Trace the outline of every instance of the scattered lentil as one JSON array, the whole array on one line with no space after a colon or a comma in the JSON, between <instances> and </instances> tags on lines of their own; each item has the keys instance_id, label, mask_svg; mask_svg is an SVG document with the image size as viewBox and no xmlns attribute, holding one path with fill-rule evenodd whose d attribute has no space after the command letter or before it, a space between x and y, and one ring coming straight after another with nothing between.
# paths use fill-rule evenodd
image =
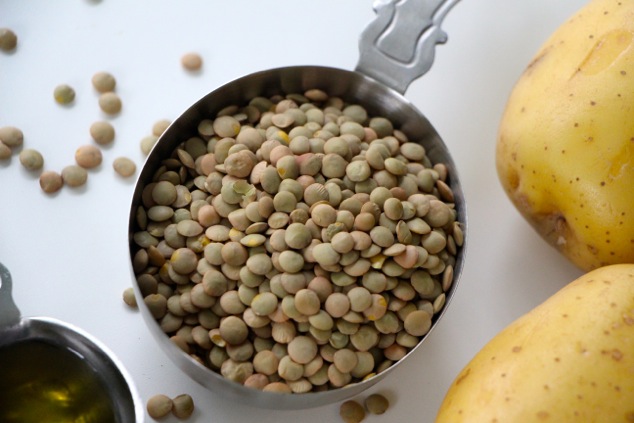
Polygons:
<instances>
[{"instance_id":1,"label":"scattered lentil","mask_svg":"<svg viewBox=\"0 0 634 423\"><path fill-rule=\"evenodd\" d=\"M85 145L78 148L75 153L75 159L78 165L86 169L91 169L99 166L102 162L103 157L100 149L93 145Z\"/></svg>"},{"instance_id":2,"label":"scattered lentil","mask_svg":"<svg viewBox=\"0 0 634 423\"><path fill-rule=\"evenodd\" d=\"M16 48L17 44L17 37L15 33L11 29L7 28L0 28L0 50L7 52L11 51Z\"/></svg>"},{"instance_id":3,"label":"scattered lentil","mask_svg":"<svg viewBox=\"0 0 634 423\"><path fill-rule=\"evenodd\" d=\"M389 402L387 398L380 394L376 393L368 396L364 401L364 405L367 411L371 413L371 414L380 415L384 414L389 408Z\"/></svg>"},{"instance_id":4,"label":"scattered lentil","mask_svg":"<svg viewBox=\"0 0 634 423\"><path fill-rule=\"evenodd\" d=\"M20 129L12 126L5 126L0 128L0 141L5 145L11 149L21 146L24 138L23 133Z\"/></svg>"},{"instance_id":5,"label":"scattered lentil","mask_svg":"<svg viewBox=\"0 0 634 423\"><path fill-rule=\"evenodd\" d=\"M10 148L4 143L0 140L0 160L5 160L10 158L12 154L12 152Z\"/></svg>"},{"instance_id":6,"label":"scattered lentil","mask_svg":"<svg viewBox=\"0 0 634 423\"><path fill-rule=\"evenodd\" d=\"M116 80L113 75L107 72L101 71L94 74L91 80L92 84L96 91L102 93L111 92L115 90Z\"/></svg>"},{"instance_id":7,"label":"scattered lentil","mask_svg":"<svg viewBox=\"0 0 634 423\"><path fill-rule=\"evenodd\" d=\"M363 421L365 417L365 411L362 405L357 402L353 400L347 400L341 404L340 409L340 415L342 419L345 423L359 423Z\"/></svg>"},{"instance_id":8,"label":"scattered lentil","mask_svg":"<svg viewBox=\"0 0 634 423\"><path fill-rule=\"evenodd\" d=\"M159 419L164 417L168 415L172 410L174 404L172 399L165 395L161 394L157 394L148 399L146 406L147 411L150 416L155 419Z\"/></svg>"},{"instance_id":9,"label":"scattered lentil","mask_svg":"<svg viewBox=\"0 0 634 423\"><path fill-rule=\"evenodd\" d=\"M136 298L132 287L127 287L123 292L123 301L129 306L136 309L137 305Z\"/></svg>"},{"instance_id":10,"label":"scattered lentil","mask_svg":"<svg viewBox=\"0 0 634 423\"><path fill-rule=\"evenodd\" d=\"M20 152L19 157L20 163L27 169L31 171L36 171L42 169L44 164L44 160L42 154L38 151L34 149L24 149Z\"/></svg>"},{"instance_id":11,"label":"scattered lentil","mask_svg":"<svg viewBox=\"0 0 634 423\"><path fill-rule=\"evenodd\" d=\"M184 68L189 71L198 71L201 69L203 62L202 57L196 53L191 52L184 54L181 58L181 63Z\"/></svg>"},{"instance_id":12,"label":"scattered lentil","mask_svg":"<svg viewBox=\"0 0 634 423\"><path fill-rule=\"evenodd\" d=\"M70 86L66 84L61 84L56 86L54 90L54 98L56 102L63 105L67 105L73 102L75 98L75 90Z\"/></svg>"},{"instance_id":13,"label":"scattered lentil","mask_svg":"<svg viewBox=\"0 0 634 423\"><path fill-rule=\"evenodd\" d=\"M52 171L44 171L40 176L39 181L41 189L46 193L54 193L60 190L63 185L63 181L62 177L59 173Z\"/></svg>"},{"instance_id":14,"label":"scattered lentil","mask_svg":"<svg viewBox=\"0 0 634 423\"><path fill-rule=\"evenodd\" d=\"M152 127L152 135L159 137L168 128L171 123L168 119L162 119L155 122ZM202 134L205 135L213 135L213 133L211 134Z\"/></svg>"},{"instance_id":15,"label":"scattered lentil","mask_svg":"<svg viewBox=\"0 0 634 423\"><path fill-rule=\"evenodd\" d=\"M115 130L113 126L108 122L104 121L97 121L92 124L89 131L91 136L96 143L100 145L107 145L113 142L115 135Z\"/></svg>"},{"instance_id":16,"label":"scattered lentil","mask_svg":"<svg viewBox=\"0 0 634 423\"><path fill-rule=\"evenodd\" d=\"M64 184L70 187L78 187L83 185L86 183L88 176L86 169L80 166L76 165L70 165L63 168L61 174Z\"/></svg>"},{"instance_id":17,"label":"scattered lentil","mask_svg":"<svg viewBox=\"0 0 634 423\"><path fill-rule=\"evenodd\" d=\"M143 137L140 142L140 146L141 150L145 155L149 155L150 152L158 140L158 136L154 134L150 135L148 135Z\"/></svg>"},{"instance_id":18,"label":"scattered lentil","mask_svg":"<svg viewBox=\"0 0 634 423\"><path fill-rule=\"evenodd\" d=\"M181 394L172 399L173 402L172 413L178 418L182 420L187 419L193 414L194 408L194 404L193 400L191 396L187 394Z\"/></svg>"},{"instance_id":19,"label":"scattered lentil","mask_svg":"<svg viewBox=\"0 0 634 423\"><path fill-rule=\"evenodd\" d=\"M113 162L113 168L117 174L123 177L129 177L133 175L136 171L136 164L130 159L126 157L117 157Z\"/></svg>"},{"instance_id":20,"label":"scattered lentil","mask_svg":"<svg viewBox=\"0 0 634 423\"><path fill-rule=\"evenodd\" d=\"M115 115L121 111L122 107L122 103L120 97L116 93L112 92L105 92L100 95L98 101L99 106L101 110L105 113L109 115Z\"/></svg>"}]
</instances>

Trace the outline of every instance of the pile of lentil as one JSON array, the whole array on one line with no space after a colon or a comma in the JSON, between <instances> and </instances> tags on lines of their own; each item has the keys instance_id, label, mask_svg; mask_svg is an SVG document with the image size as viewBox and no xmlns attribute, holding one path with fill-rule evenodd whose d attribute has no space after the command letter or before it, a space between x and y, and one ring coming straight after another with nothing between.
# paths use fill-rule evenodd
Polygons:
<instances>
[{"instance_id":1,"label":"pile of lentil","mask_svg":"<svg viewBox=\"0 0 634 423\"><path fill-rule=\"evenodd\" d=\"M442 309L453 280L453 271L463 238L445 164L431 163L422 144L411 141L385 117L370 116L360 104L348 104L315 88L304 93L254 98L245 105L231 105L198 124L198 134L182 141L143 188L131 242L134 271L145 305L170 339L194 359L235 382L264 391L302 393L338 388L373 377L404 357L430 329L435 315Z\"/></svg>"}]
</instances>

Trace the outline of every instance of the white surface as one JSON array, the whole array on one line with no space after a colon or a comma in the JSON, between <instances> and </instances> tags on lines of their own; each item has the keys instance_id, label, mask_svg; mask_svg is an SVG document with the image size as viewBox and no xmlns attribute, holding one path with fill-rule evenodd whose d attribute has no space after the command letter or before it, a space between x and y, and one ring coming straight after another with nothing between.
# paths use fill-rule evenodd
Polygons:
<instances>
[{"instance_id":1,"label":"white surface","mask_svg":"<svg viewBox=\"0 0 634 423\"><path fill-rule=\"evenodd\" d=\"M19 46L13 54L0 53L0 126L19 126L25 133L24 147L39 149L45 157L45 168L59 171L73 161L76 147L92 143L87 130L92 122L103 118L89 79L97 71L106 70L117 76L117 90L124 102L122 114L110 120L118 132L113 146L104 149L104 164L90 174L86 188L65 189L53 196L41 192L36 175L24 170L15 154L10 161L0 162L0 259L13 273L15 300L24 316L45 315L73 323L98 337L116 353L132 375L144 400L157 393L191 393L198 409L190 422L339 422L336 404L300 412L264 411L214 397L174 368L152 339L139 313L129 309L121 300L121 292L131 284L127 246L127 218L134 182L117 177L110 166L115 156L131 156L140 168L143 160L138 143L158 118L174 119L195 100L224 83L255 71L289 65L311 64L353 69L358 57L356 40L373 16L371 0L269 1L214 1L118 0L30 1L0 0L0 27L11 27L19 36ZM512 86L545 38L586 1L582 0L463 0L449 14L444 25L450 41L437 49L433 70L410 86L406 96L430 119L449 147L460 171L469 213L469 249L459 288L446 314L413 361L403 364L368 392L387 392L393 406L383 418L369 416L365 421L432 421L448 386L469 359L502 328L581 274L534 233L504 195L495 173L494 154L497 125ZM53 87L64 82L76 88L77 98L72 107L61 107L52 100ZM180 56L189 51L199 52L205 61L202 73L190 75L180 67Z\"/></svg>"}]
</instances>

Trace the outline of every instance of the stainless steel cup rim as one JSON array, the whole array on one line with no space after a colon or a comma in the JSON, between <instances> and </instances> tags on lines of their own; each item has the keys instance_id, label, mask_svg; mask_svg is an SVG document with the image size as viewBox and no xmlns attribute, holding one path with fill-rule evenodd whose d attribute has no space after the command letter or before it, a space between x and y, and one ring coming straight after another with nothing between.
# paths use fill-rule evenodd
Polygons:
<instances>
[{"instance_id":1,"label":"stainless steel cup rim","mask_svg":"<svg viewBox=\"0 0 634 423\"><path fill-rule=\"evenodd\" d=\"M466 249L466 239L458 254L454 270L454 282L446 294L446 301L442 310L434 316L431 330L407 355L385 371L365 381L334 390L302 394L281 394L265 392L245 387L226 379L218 373L202 365L178 348L161 329L145 304L132 267L132 261L135 251L132 238L136 230L136 214L143 190L165 158L169 157L180 143L197 134L198 123L213 116L224 107L231 105L244 105L249 100L257 96L269 96L277 94L302 93L309 89L318 88L334 96L363 105L371 115L380 115L389 119L413 141L421 143L432 162L445 164L448 168L449 182L454 194L457 217L466 235L467 231L467 217L465 200L455 164L445 144L433 127L420 111L404 97L403 93L409 82L403 82L396 88L389 87L380 75L368 76L364 71L373 61L361 60L356 71L320 66L295 66L272 69L254 73L236 79L208 93L179 116L160 137L147 159L137 179L130 207L129 226L130 267L133 280L133 285L144 320L156 340L174 363L191 378L214 393L239 402L258 407L276 409L305 409L344 400L360 393L381 380L401 363L418 353L422 343L431 334L446 311L456 289L463 265ZM425 12L432 4L434 13L444 14L458 0L410 0L404 3L424 4ZM434 44L445 41L437 23L435 33L430 42ZM372 24L365 32L373 33Z\"/></svg>"},{"instance_id":2,"label":"stainless steel cup rim","mask_svg":"<svg viewBox=\"0 0 634 423\"><path fill-rule=\"evenodd\" d=\"M94 370L96 376L107 388L114 405L115 410L116 423L132 423L144 421L144 411L141 400L131 376L122 363L108 347L95 337L79 327L60 320L48 317L21 317L19 311L11 296L12 284L11 277L6 267L0 263L0 349L28 341L37 341L49 344L54 347L65 349L77 355Z\"/></svg>"}]
</instances>

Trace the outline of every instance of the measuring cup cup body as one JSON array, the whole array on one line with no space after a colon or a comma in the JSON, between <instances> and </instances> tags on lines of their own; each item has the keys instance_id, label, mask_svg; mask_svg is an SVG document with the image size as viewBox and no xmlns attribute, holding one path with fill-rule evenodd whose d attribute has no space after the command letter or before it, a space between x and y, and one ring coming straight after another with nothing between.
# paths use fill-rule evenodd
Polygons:
<instances>
[{"instance_id":1,"label":"measuring cup cup body","mask_svg":"<svg viewBox=\"0 0 634 423\"><path fill-rule=\"evenodd\" d=\"M12 364L0 363L0 395L15 396L17 390L28 387L29 397L36 398L52 390L66 398L64 407L78 413L87 413L96 416L107 416L107 420L117 423L135 423L144 421L144 410L132 379L118 358L103 344L90 334L71 324L47 317L22 317L11 296L12 280L7 268L0 263L0 356ZM38 416L34 414L50 412L61 408L56 402L43 406L44 401L34 400L31 410L20 409L32 418L40 418L44 421L54 417L50 414ZM6 411L13 415L16 411L6 409L13 406L9 401L0 401L0 418ZM49 369L58 366L66 370ZM49 370L54 372L47 376ZM17 386L9 386L12 382Z\"/></svg>"},{"instance_id":2,"label":"measuring cup cup body","mask_svg":"<svg viewBox=\"0 0 634 423\"><path fill-rule=\"evenodd\" d=\"M340 97L345 101L363 105L369 114L386 117L412 141L423 145L430 160L435 163L444 163L447 167L449 176L448 183L452 188L457 214L457 220L466 231L466 213L465 202L456 167L446 146L428 120L406 99L398 92L358 72L319 66L295 66L262 71L235 80L212 91L193 105L174 121L161 137L149 155L138 178L131 204L129 231L132 264L134 252L132 237L138 229L136 221L137 209L142 203L142 195L145 187L165 159L170 157L176 147L190 137L197 136L197 127L201 120L212 118L219 111L228 105L244 105L253 97L304 92L309 89L319 88L332 96ZM365 381L338 389L313 393L282 395L249 388L228 380L190 357L174 344L163 331L146 306L138 284L133 283L142 314L147 325L157 341L176 365L192 378L215 394L240 402L265 408L282 409L302 409L337 402L356 395L372 386L391 372L394 368L417 354L421 342L392 367ZM454 283L446 293L445 307L435 315L432 330L453 296L463 264L465 245L457 254L454 270Z\"/></svg>"}]
</instances>

